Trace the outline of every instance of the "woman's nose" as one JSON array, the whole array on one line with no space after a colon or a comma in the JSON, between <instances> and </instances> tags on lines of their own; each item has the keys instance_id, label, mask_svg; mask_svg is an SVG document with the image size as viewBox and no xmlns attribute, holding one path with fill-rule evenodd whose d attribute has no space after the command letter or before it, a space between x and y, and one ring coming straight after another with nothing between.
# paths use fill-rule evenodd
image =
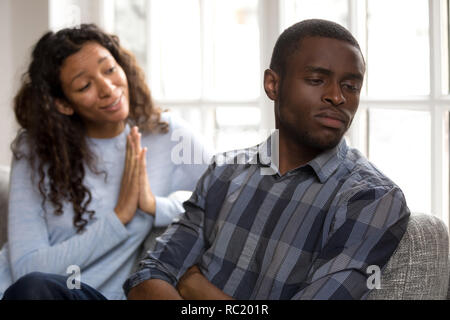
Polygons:
<instances>
[{"instance_id":1,"label":"woman's nose","mask_svg":"<svg viewBox=\"0 0 450 320\"><path fill-rule=\"evenodd\" d=\"M100 78L98 81L98 85L99 95L102 99L103 98L111 96L115 86L111 80L107 78Z\"/></svg>"}]
</instances>

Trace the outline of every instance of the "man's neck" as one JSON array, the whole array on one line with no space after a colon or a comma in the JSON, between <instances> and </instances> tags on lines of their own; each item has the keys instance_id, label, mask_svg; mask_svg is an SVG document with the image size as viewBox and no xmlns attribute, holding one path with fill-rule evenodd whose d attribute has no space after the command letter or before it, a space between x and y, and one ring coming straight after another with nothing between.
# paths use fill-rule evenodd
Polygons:
<instances>
[{"instance_id":1,"label":"man's neck","mask_svg":"<svg viewBox=\"0 0 450 320\"><path fill-rule=\"evenodd\" d=\"M280 128L279 135L279 171L281 176L288 172L307 163L313 159L321 153L321 151L317 149L313 149L308 147L301 144L297 141L288 133L281 129Z\"/></svg>"}]
</instances>

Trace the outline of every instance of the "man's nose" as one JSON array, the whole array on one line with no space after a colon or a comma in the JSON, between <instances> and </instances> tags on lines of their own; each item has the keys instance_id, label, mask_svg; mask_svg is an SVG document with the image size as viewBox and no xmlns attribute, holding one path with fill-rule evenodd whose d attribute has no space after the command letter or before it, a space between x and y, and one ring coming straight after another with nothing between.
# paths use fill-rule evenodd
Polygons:
<instances>
[{"instance_id":1,"label":"man's nose","mask_svg":"<svg viewBox=\"0 0 450 320\"><path fill-rule=\"evenodd\" d=\"M326 102L333 105L334 106L338 106L346 102L346 100L343 94L342 89L339 83L330 83L327 87L323 98Z\"/></svg>"}]
</instances>

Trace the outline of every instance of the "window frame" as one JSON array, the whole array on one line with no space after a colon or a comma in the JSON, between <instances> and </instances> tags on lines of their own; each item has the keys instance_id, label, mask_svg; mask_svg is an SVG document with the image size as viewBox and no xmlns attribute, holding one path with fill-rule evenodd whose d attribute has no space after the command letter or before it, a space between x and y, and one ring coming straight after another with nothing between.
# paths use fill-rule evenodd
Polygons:
<instances>
[{"instance_id":1,"label":"window frame","mask_svg":"<svg viewBox=\"0 0 450 320\"><path fill-rule=\"evenodd\" d=\"M428 0L429 12L430 70L430 95L399 98L376 98L365 95L361 97L358 114L349 133L349 137L355 147L359 149L370 158L368 151L369 147L368 124L368 111L376 109L390 109L420 111L430 111L431 121L430 145L431 151L431 210L430 214L442 219L446 225L450 226L449 215L449 131L448 120L450 108L450 94L444 94L443 80L444 76L448 77L448 66L444 70L443 65L444 58L448 57L448 39L446 33L448 29L448 0ZM349 0L349 7L350 31L354 34L365 34L365 21L361 21L367 15L367 1ZM367 53L367 34L360 48Z\"/></svg>"},{"instance_id":2,"label":"window frame","mask_svg":"<svg viewBox=\"0 0 450 320\"><path fill-rule=\"evenodd\" d=\"M368 124L369 118L368 114L370 110L385 108L404 110L417 110L430 112L431 120L431 139L430 143L431 153L431 214L443 220L448 228L449 224L449 128L450 96L448 92L449 73L448 48L448 33L449 0L428 0L429 10L430 74L430 94L423 96L387 99L370 97L362 95L358 112L347 135L352 145L368 155L369 143ZM275 122L273 110L273 104L266 96L262 85L263 81L264 70L268 68L273 47L281 31L283 15L282 0L258 0L258 16L260 32L260 62L261 66L260 93L259 99L243 101L238 100L232 101L210 100L203 99L191 100L172 100L162 99L156 100L157 105L175 107L200 107L202 113L207 113L219 106L249 106L261 108L261 130L270 130L274 128ZM348 0L348 24L350 31L360 39L360 45L364 53L367 54L367 0ZM99 20L107 29L111 31L111 18L105 18L105 12L110 11L112 1L100 0L103 13ZM199 0L201 7L205 0ZM149 40L148 46L152 45Z\"/></svg>"}]
</instances>

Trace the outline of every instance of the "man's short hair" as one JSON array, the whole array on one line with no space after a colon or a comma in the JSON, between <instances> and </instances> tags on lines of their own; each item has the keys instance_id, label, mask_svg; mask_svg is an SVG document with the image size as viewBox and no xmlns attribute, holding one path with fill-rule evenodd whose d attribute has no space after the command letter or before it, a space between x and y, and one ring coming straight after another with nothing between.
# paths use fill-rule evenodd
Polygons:
<instances>
[{"instance_id":1,"label":"man's short hair","mask_svg":"<svg viewBox=\"0 0 450 320\"><path fill-rule=\"evenodd\" d=\"M300 49L302 40L307 37L320 37L331 38L344 41L354 46L362 53L358 42L348 30L342 26L334 22L320 19L310 19L298 22L285 30L279 37L274 48L271 61L270 68L276 72L281 76L283 76L286 69L286 61L289 56Z\"/></svg>"}]
</instances>

